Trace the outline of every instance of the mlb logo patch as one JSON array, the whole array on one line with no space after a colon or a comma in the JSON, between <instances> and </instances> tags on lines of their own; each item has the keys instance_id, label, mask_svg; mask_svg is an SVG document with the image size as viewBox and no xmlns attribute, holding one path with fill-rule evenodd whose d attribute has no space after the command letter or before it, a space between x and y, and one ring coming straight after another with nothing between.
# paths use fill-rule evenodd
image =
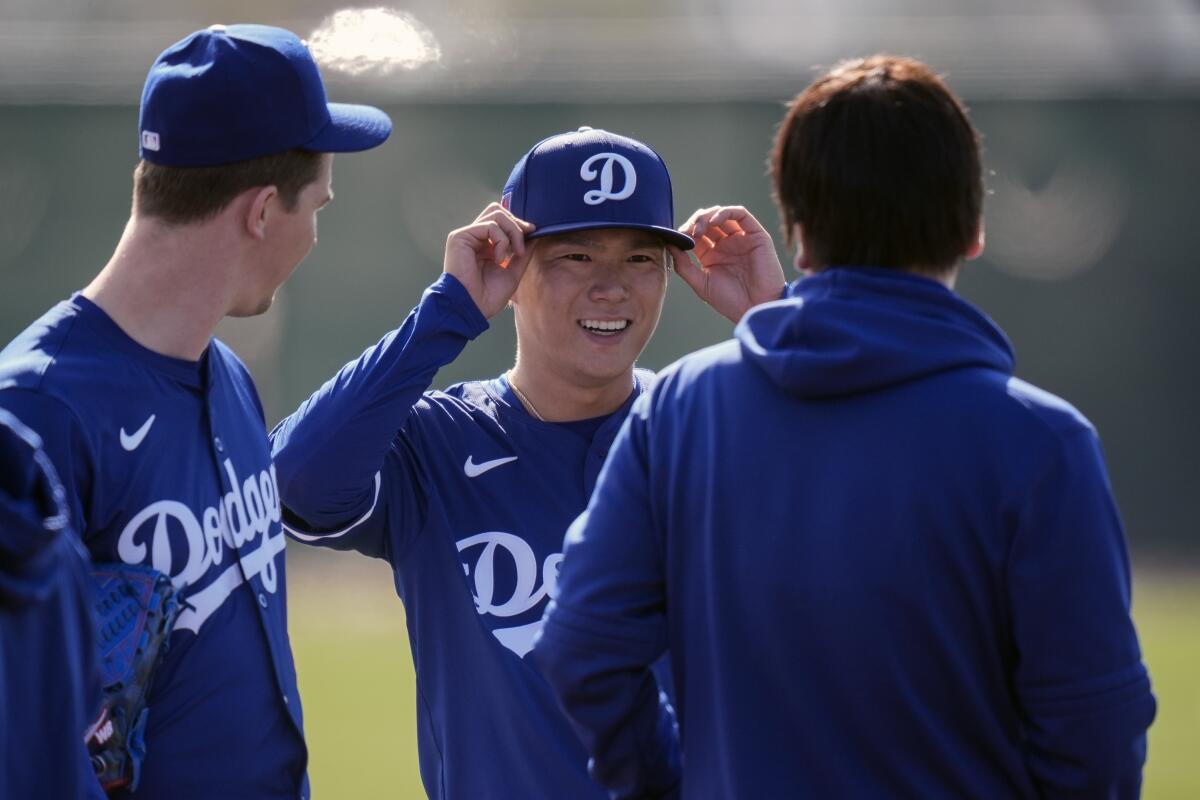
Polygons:
<instances>
[{"instance_id":1,"label":"mlb logo patch","mask_svg":"<svg viewBox=\"0 0 1200 800\"><path fill-rule=\"evenodd\" d=\"M160 150L160 137L157 132L149 131L143 131L141 137L142 146L145 150L156 151Z\"/></svg>"},{"instance_id":2,"label":"mlb logo patch","mask_svg":"<svg viewBox=\"0 0 1200 800\"><path fill-rule=\"evenodd\" d=\"M507 210L511 210L511 202L512 192L507 192L502 195L501 203L502 207Z\"/></svg>"}]
</instances>

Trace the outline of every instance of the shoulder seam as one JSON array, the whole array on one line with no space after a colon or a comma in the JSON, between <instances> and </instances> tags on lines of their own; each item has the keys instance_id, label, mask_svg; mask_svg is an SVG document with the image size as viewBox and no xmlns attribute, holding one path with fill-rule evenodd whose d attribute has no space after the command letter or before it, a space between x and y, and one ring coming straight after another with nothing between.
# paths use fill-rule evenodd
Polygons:
<instances>
[{"instance_id":1,"label":"shoulder seam","mask_svg":"<svg viewBox=\"0 0 1200 800\"><path fill-rule=\"evenodd\" d=\"M25 387L32 391L43 392L42 384L47 378L49 372L56 364L60 353L66 347L67 343L72 336L79 319L78 312L70 317L69 324L52 353L48 353L49 358L45 366L38 371L36 384L32 387ZM78 417L74 414L72 408L72 416L79 422ZM60 401L64 407L71 408L64 402Z\"/></svg>"}]
</instances>

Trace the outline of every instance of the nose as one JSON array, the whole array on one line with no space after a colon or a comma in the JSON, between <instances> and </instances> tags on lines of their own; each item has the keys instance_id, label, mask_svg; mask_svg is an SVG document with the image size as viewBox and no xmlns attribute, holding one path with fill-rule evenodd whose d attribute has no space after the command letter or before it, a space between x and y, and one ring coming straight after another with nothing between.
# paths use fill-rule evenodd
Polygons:
<instances>
[{"instance_id":1,"label":"nose","mask_svg":"<svg viewBox=\"0 0 1200 800\"><path fill-rule=\"evenodd\" d=\"M614 303L623 301L629 297L629 287L626 275L620 264L605 260L596 262L592 272L592 284L589 290L589 298L594 301Z\"/></svg>"}]
</instances>

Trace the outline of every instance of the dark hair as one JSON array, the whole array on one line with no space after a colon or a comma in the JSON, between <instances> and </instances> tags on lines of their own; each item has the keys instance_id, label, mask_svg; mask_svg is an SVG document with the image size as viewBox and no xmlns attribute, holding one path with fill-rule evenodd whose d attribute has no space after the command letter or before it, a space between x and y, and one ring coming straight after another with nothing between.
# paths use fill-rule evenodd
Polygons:
<instances>
[{"instance_id":1,"label":"dark hair","mask_svg":"<svg viewBox=\"0 0 1200 800\"><path fill-rule=\"evenodd\" d=\"M877 55L840 63L811 84L792 101L774 142L770 170L789 245L796 225L801 226L808 261L816 268L838 265L875 266L942 273L952 268L969 248L977 234L982 210L983 189L979 138L961 102L925 64L909 58Z\"/></svg>"},{"instance_id":2,"label":"dark hair","mask_svg":"<svg viewBox=\"0 0 1200 800\"><path fill-rule=\"evenodd\" d=\"M238 195L250 188L273 185L277 187L284 206L288 211L295 210L302 189L317 179L321 164L321 152L294 149L285 152L224 165L201 167L169 167L142 160L135 169L133 200L135 214L160 218L172 224L184 224L203 221L214 217Z\"/></svg>"}]
</instances>

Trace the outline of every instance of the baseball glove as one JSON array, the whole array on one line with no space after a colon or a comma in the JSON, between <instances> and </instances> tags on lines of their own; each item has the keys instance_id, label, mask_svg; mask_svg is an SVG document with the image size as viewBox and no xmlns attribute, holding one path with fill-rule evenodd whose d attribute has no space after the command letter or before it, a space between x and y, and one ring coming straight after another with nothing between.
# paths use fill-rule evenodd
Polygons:
<instances>
[{"instance_id":1,"label":"baseball glove","mask_svg":"<svg viewBox=\"0 0 1200 800\"><path fill-rule=\"evenodd\" d=\"M122 787L137 788L142 760L145 756L144 731L149 710L145 704L154 672L165 652L179 607L174 587L166 576L152 568L119 564L96 564L92 571L96 587L95 602L103 693L100 715L84 736L100 785L107 791Z\"/></svg>"}]
</instances>

